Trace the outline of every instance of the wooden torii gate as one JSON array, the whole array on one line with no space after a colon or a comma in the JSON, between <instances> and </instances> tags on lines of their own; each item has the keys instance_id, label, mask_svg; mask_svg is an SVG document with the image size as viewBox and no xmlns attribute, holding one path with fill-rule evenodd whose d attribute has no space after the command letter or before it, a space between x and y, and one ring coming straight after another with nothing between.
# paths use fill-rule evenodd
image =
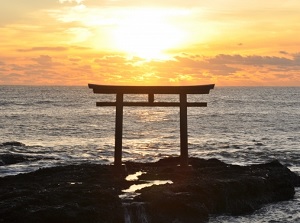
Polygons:
<instances>
[{"instance_id":1,"label":"wooden torii gate","mask_svg":"<svg viewBox=\"0 0 300 223\"><path fill-rule=\"evenodd\" d=\"M122 164L122 145L123 123L123 106L137 106L160 107L180 107L180 166L184 167L188 167L188 142L187 119L187 107L207 107L207 102L187 102L187 94L209 94L210 90L214 88L214 84L206 85L184 86L126 86L106 85L88 84L88 87L92 89L94 93L99 94L116 94L116 102L96 102L96 106L116 106L115 138L115 145L114 164L116 168L121 168ZM155 102L154 94L179 94L179 102ZM144 102L128 102L123 100L124 94L148 94L148 101Z\"/></svg>"}]
</instances>

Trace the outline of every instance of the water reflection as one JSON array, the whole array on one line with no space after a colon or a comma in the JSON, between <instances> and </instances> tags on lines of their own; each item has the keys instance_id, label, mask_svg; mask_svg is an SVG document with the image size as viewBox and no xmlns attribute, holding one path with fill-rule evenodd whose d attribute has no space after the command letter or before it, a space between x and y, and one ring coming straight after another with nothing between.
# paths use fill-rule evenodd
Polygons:
<instances>
[{"instance_id":1,"label":"water reflection","mask_svg":"<svg viewBox=\"0 0 300 223\"><path fill-rule=\"evenodd\" d=\"M138 180L138 177L147 172L137 171L139 172L134 173L136 174L131 174L126 177L125 180L128 181L133 181Z\"/></svg>"},{"instance_id":2,"label":"water reflection","mask_svg":"<svg viewBox=\"0 0 300 223\"><path fill-rule=\"evenodd\" d=\"M138 195L137 191L147 187L150 187L154 185L172 184L173 182L170 180L149 180L145 181L141 181L143 182L139 184L134 184L129 187L129 188L121 191L123 192L119 197L124 200L132 199ZM139 171L135 173L128 175L125 179L128 181L136 181L140 178L137 178L143 174L146 174L146 172Z\"/></svg>"},{"instance_id":3,"label":"water reflection","mask_svg":"<svg viewBox=\"0 0 300 223\"><path fill-rule=\"evenodd\" d=\"M146 181L147 183L140 184L136 184L132 185L127 189L122 191L122 192L127 193L134 193L138 190L155 185L160 185L167 184L167 183L171 184L174 183L170 180L155 180L153 181Z\"/></svg>"}]
</instances>

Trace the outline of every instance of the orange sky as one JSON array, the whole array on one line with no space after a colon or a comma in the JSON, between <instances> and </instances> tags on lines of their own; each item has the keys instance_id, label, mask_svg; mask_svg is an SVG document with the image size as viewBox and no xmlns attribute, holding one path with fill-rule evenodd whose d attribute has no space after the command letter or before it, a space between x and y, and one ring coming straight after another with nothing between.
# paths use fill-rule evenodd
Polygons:
<instances>
[{"instance_id":1,"label":"orange sky","mask_svg":"<svg viewBox=\"0 0 300 223\"><path fill-rule=\"evenodd\" d=\"M41 1L31 0L2 0L0 6L0 85L87 85L87 83L145 85L189 85L214 83L219 86L300 86L300 0L245 1L231 0L226 1L216 0L207 1L197 0L174 1L148 0L143 1L133 0L45 0Z\"/></svg>"}]
</instances>

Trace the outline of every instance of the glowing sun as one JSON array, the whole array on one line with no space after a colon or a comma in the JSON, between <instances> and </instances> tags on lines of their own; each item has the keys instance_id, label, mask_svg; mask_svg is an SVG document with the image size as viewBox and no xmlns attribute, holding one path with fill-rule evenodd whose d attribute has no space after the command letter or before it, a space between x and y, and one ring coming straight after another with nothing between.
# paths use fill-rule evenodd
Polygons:
<instances>
[{"instance_id":1,"label":"glowing sun","mask_svg":"<svg viewBox=\"0 0 300 223\"><path fill-rule=\"evenodd\" d=\"M153 9L151 10L140 10L129 15L120 22L113 33L113 41L115 45L120 51L147 59L161 59L166 56L164 51L170 49L179 45L183 38L183 32L167 21L165 14L159 11Z\"/></svg>"}]
</instances>

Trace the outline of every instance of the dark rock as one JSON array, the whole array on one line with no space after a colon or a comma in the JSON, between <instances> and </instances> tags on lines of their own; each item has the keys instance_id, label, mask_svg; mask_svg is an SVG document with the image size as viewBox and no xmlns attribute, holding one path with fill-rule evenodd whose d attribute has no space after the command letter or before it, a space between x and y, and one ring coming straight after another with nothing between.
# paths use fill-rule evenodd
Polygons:
<instances>
[{"instance_id":1,"label":"dark rock","mask_svg":"<svg viewBox=\"0 0 300 223\"><path fill-rule=\"evenodd\" d=\"M154 186L140 190L141 194L130 201L126 200L126 212L131 215L131 222L150 222L154 223L165 222L178 222L190 223L207 221L210 214L241 214L250 213L259 208L264 204L293 198L295 192L294 187L299 186L300 178L286 167L275 161L265 164L246 166L229 165L216 159L205 160L194 158L190 158L191 169L182 169L178 167L179 157L162 159L155 163L142 163L126 162L127 169L130 174L139 171L147 172L137 180L132 182L125 181L125 176L115 174L111 166L87 164L64 166L39 170L35 172L0 178L0 222L84 222L88 223L101 222L121 223L125 221L123 205L119 196L122 190L133 184L137 184L152 180L172 180L173 184Z\"/></svg>"},{"instance_id":2,"label":"dark rock","mask_svg":"<svg viewBox=\"0 0 300 223\"><path fill-rule=\"evenodd\" d=\"M30 159L29 158L29 157L23 155L17 154L1 154L0 157L0 166L8 165L24 162Z\"/></svg>"},{"instance_id":3,"label":"dark rock","mask_svg":"<svg viewBox=\"0 0 300 223\"><path fill-rule=\"evenodd\" d=\"M14 141L10 141L12 142L5 142L1 144L0 145L5 146L24 146L26 145L20 142Z\"/></svg>"},{"instance_id":4,"label":"dark rock","mask_svg":"<svg viewBox=\"0 0 300 223\"><path fill-rule=\"evenodd\" d=\"M123 209L118 195L122 186L122 180L114 177L108 167L97 165L79 165L75 166L58 167L39 170L32 173L0 178L0 222L65 222L113 222L118 223L123 222Z\"/></svg>"},{"instance_id":5,"label":"dark rock","mask_svg":"<svg viewBox=\"0 0 300 223\"><path fill-rule=\"evenodd\" d=\"M191 158L190 162L193 168L190 172L181 172L177 169L165 176L172 180L175 184L163 185L141 189L141 195L136 198L137 201L149 203L147 212L150 213L153 222L200 222L208 219L209 214L219 214L224 213L234 215L250 213L258 209L264 204L293 198L295 192L294 187L299 185L299 177L277 161L259 165L245 166L228 165L216 159L206 160ZM149 179L153 178L151 171L148 169ZM147 180L147 173L142 178ZM160 163L164 162L163 159Z\"/></svg>"}]
</instances>

